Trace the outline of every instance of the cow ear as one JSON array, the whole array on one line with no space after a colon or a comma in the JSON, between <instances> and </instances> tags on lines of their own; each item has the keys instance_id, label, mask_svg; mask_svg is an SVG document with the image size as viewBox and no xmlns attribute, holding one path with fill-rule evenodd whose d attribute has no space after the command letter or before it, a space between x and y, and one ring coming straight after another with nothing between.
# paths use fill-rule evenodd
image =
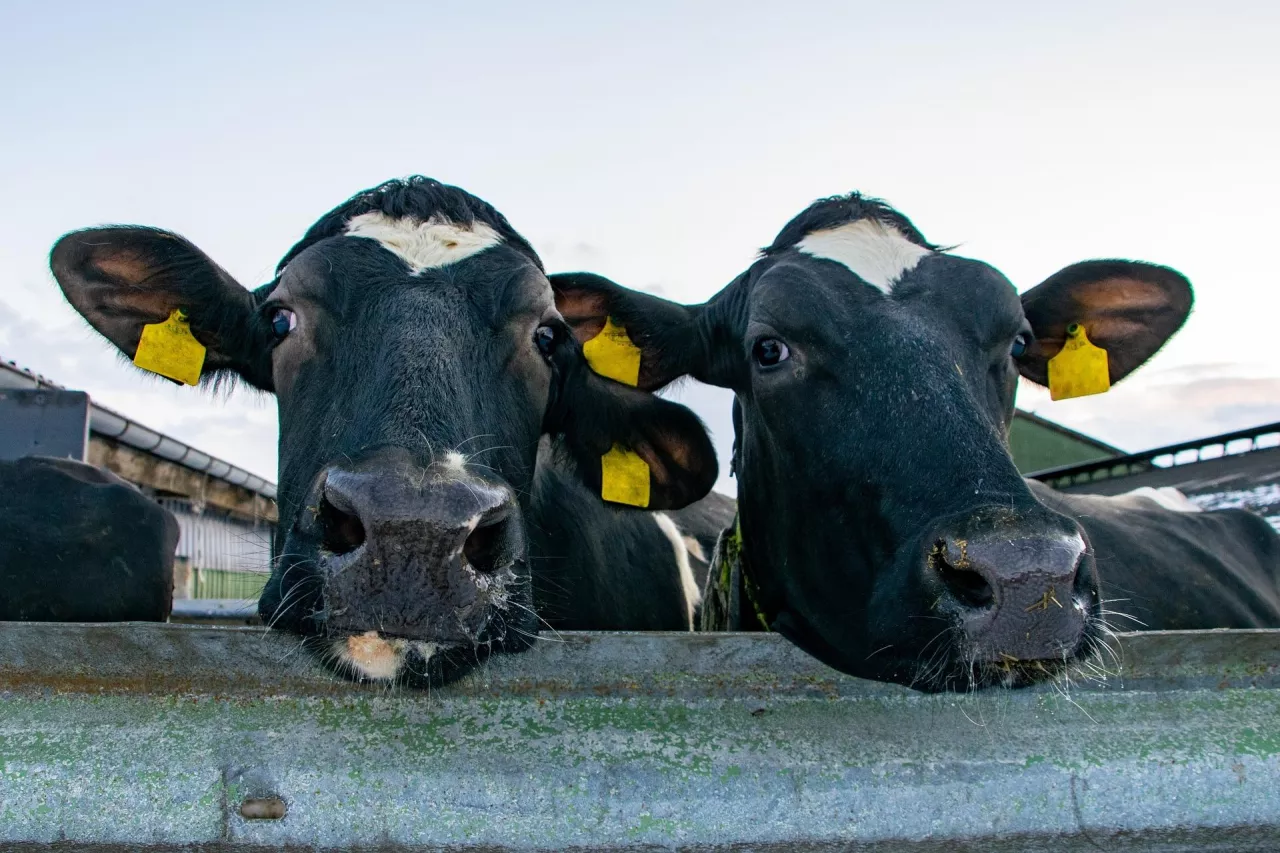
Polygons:
<instances>
[{"instance_id":1,"label":"cow ear","mask_svg":"<svg viewBox=\"0 0 1280 853\"><path fill-rule=\"evenodd\" d=\"M1189 281L1173 269L1146 263L1121 260L1093 260L1067 266L1021 296L1024 312L1035 334L1035 343L1019 361L1020 374L1038 384L1048 385L1048 362L1064 347L1068 327L1078 324L1085 332L1090 342L1106 351L1111 384L1119 381L1152 357L1183 325L1192 309L1193 295Z\"/></svg>"},{"instance_id":2,"label":"cow ear","mask_svg":"<svg viewBox=\"0 0 1280 853\"><path fill-rule=\"evenodd\" d=\"M578 272L550 275L558 310L573 331L576 341L584 346L588 360L597 372L645 391L656 390L687 374L698 375L703 356L700 337L696 331L699 307L691 307L623 287L600 275Z\"/></svg>"},{"instance_id":3,"label":"cow ear","mask_svg":"<svg viewBox=\"0 0 1280 853\"><path fill-rule=\"evenodd\" d=\"M226 371L237 373L261 390L272 391L269 330L256 320L254 295L187 240L171 232L140 226L115 226L71 232L60 239L51 251L50 264L55 277L69 302L94 328L131 359L135 357L144 326L163 323L177 310L186 317L191 334L205 349L201 379Z\"/></svg>"},{"instance_id":4,"label":"cow ear","mask_svg":"<svg viewBox=\"0 0 1280 853\"><path fill-rule=\"evenodd\" d=\"M596 374L587 364L576 342L567 342L556 355L556 365L564 378L543 430L561 437L583 483L608 503L654 510L677 510L707 495L718 477L718 463L714 447L703 423L686 407Z\"/></svg>"}]
</instances>

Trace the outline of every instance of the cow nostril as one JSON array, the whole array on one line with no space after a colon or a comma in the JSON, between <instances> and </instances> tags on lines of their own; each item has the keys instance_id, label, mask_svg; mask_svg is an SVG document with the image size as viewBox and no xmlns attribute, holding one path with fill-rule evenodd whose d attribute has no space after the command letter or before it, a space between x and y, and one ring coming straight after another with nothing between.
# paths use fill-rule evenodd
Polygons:
<instances>
[{"instance_id":1,"label":"cow nostril","mask_svg":"<svg viewBox=\"0 0 1280 853\"><path fill-rule=\"evenodd\" d=\"M346 554L354 551L364 544L366 537L364 527L358 517L337 507L324 496L320 500L319 516L322 533L322 547L332 553L338 555Z\"/></svg>"},{"instance_id":2,"label":"cow nostril","mask_svg":"<svg viewBox=\"0 0 1280 853\"><path fill-rule=\"evenodd\" d=\"M477 571L486 574L495 572L512 562L512 555L508 533L509 517L503 515L490 520L486 519L470 533L463 545L463 555L467 563Z\"/></svg>"},{"instance_id":3,"label":"cow nostril","mask_svg":"<svg viewBox=\"0 0 1280 853\"><path fill-rule=\"evenodd\" d=\"M973 609L982 609L992 607L995 599L993 588L983 576L975 570L965 555L964 542L959 543L959 559L948 560L948 544L943 540L939 540L931 551L928 559L929 567L941 579L947 590L960 604Z\"/></svg>"}]
</instances>

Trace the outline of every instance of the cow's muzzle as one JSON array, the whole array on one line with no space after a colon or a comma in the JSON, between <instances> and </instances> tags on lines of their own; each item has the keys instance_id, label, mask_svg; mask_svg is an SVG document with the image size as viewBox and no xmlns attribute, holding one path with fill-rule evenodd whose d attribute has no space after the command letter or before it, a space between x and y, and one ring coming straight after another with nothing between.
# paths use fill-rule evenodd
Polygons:
<instances>
[{"instance_id":1,"label":"cow's muzzle","mask_svg":"<svg viewBox=\"0 0 1280 853\"><path fill-rule=\"evenodd\" d=\"M1034 661L1066 662L1076 656L1084 640L1092 599L1090 570L1084 541L1074 525L1048 524L1037 518L993 525L962 524L956 529L939 531L926 558L926 575L937 592L934 611L950 612L958 621L969 660L976 664L1014 665Z\"/></svg>"},{"instance_id":2,"label":"cow's muzzle","mask_svg":"<svg viewBox=\"0 0 1280 853\"><path fill-rule=\"evenodd\" d=\"M320 541L318 558L324 607L316 616L317 625L329 636L363 635L372 631L382 636L449 646L477 644L493 614L506 608L515 566L525 557L520 510L509 487L473 476L454 460L423 468L405 464L329 468L322 477L311 511Z\"/></svg>"}]
</instances>

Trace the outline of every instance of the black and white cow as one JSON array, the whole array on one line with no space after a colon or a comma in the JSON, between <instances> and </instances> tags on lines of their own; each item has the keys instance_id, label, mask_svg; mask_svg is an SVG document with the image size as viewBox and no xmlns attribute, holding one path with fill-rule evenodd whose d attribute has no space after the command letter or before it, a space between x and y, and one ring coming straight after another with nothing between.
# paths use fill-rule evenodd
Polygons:
<instances>
[{"instance_id":1,"label":"black and white cow","mask_svg":"<svg viewBox=\"0 0 1280 853\"><path fill-rule=\"evenodd\" d=\"M720 498L677 512L707 494L718 473L714 451L702 425L688 409L595 374L557 311L539 256L494 207L459 189L417 176L363 191L322 217L283 258L272 281L250 292L187 240L164 230L124 226L84 230L62 237L51 254L53 272L72 305L127 356L134 356L144 327L184 311L195 338L206 347L204 379L238 378L278 399L280 474L279 552L259 608L267 623L304 635L340 668L360 678L440 684L494 651L527 648L541 622L558 629L691 629L699 592L694 543L709 549L716 527L732 515L731 501ZM601 502L602 456L618 445L637 454L649 468L649 509L672 513L618 512Z\"/></svg>"},{"instance_id":2,"label":"black and white cow","mask_svg":"<svg viewBox=\"0 0 1280 853\"><path fill-rule=\"evenodd\" d=\"M1117 628L1280 627L1280 539L1261 518L1239 511L1192 513L1171 511L1145 495L1116 500L1060 495L1020 477L1008 453L1007 436L1019 374L1044 385L1048 360L1062 349L1069 325L1078 323L1109 356L1110 381L1117 382L1150 358L1183 323L1193 303L1189 282L1174 270L1126 260L1087 261L1067 267L1022 295L989 264L956 256L927 242L906 218L883 203L856 194L819 201L791 221L751 267L705 304L687 308L584 273L551 276L564 315L587 332L606 315L625 326L643 352L639 387L655 390L683 374L733 390L740 520L741 580L731 595L750 602L742 628L770 626L832 666L853 674L937 690L1032 683L1094 653L1104 644L1109 621Z\"/></svg>"},{"instance_id":3,"label":"black and white cow","mask_svg":"<svg viewBox=\"0 0 1280 853\"><path fill-rule=\"evenodd\" d=\"M180 528L174 516L131 484L104 469L65 458L27 457L11 461L0 461L0 621L59 621L82 622L165 621L170 614L173 591L173 567Z\"/></svg>"}]
</instances>

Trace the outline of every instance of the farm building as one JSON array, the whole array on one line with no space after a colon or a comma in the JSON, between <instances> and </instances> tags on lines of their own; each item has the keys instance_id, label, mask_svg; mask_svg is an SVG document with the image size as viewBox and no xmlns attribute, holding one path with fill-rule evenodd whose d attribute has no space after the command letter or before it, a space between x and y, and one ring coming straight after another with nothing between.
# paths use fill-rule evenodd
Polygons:
<instances>
[{"instance_id":1,"label":"farm building","mask_svg":"<svg viewBox=\"0 0 1280 853\"><path fill-rule=\"evenodd\" d=\"M0 460L32 454L70 456L107 469L140 488L176 515L181 531L175 566L175 598L256 598L268 574L276 511L276 484L143 425L31 371L0 360Z\"/></svg>"},{"instance_id":2,"label":"farm building","mask_svg":"<svg viewBox=\"0 0 1280 853\"><path fill-rule=\"evenodd\" d=\"M1035 471L1029 475L1061 491L1116 495L1142 487L1175 487L1204 510L1242 508L1260 514L1280 531L1280 423L1271 423L1252 428L1148 450L1133 454L1125 454Z\"/></svg>"},{"instance_id":3,"label":"farm building","mask_svg":"<svg viewBox=\"0 0 1280 853\"><path fill-rule=\"evenodd\" d=\"M1123 455L1124 451L1051 421L1028 412L1018 410L1011 425L1009 439L1011 455L1019 471L1024 473L1085 463Z\"/></svg>"}]
</instances>

